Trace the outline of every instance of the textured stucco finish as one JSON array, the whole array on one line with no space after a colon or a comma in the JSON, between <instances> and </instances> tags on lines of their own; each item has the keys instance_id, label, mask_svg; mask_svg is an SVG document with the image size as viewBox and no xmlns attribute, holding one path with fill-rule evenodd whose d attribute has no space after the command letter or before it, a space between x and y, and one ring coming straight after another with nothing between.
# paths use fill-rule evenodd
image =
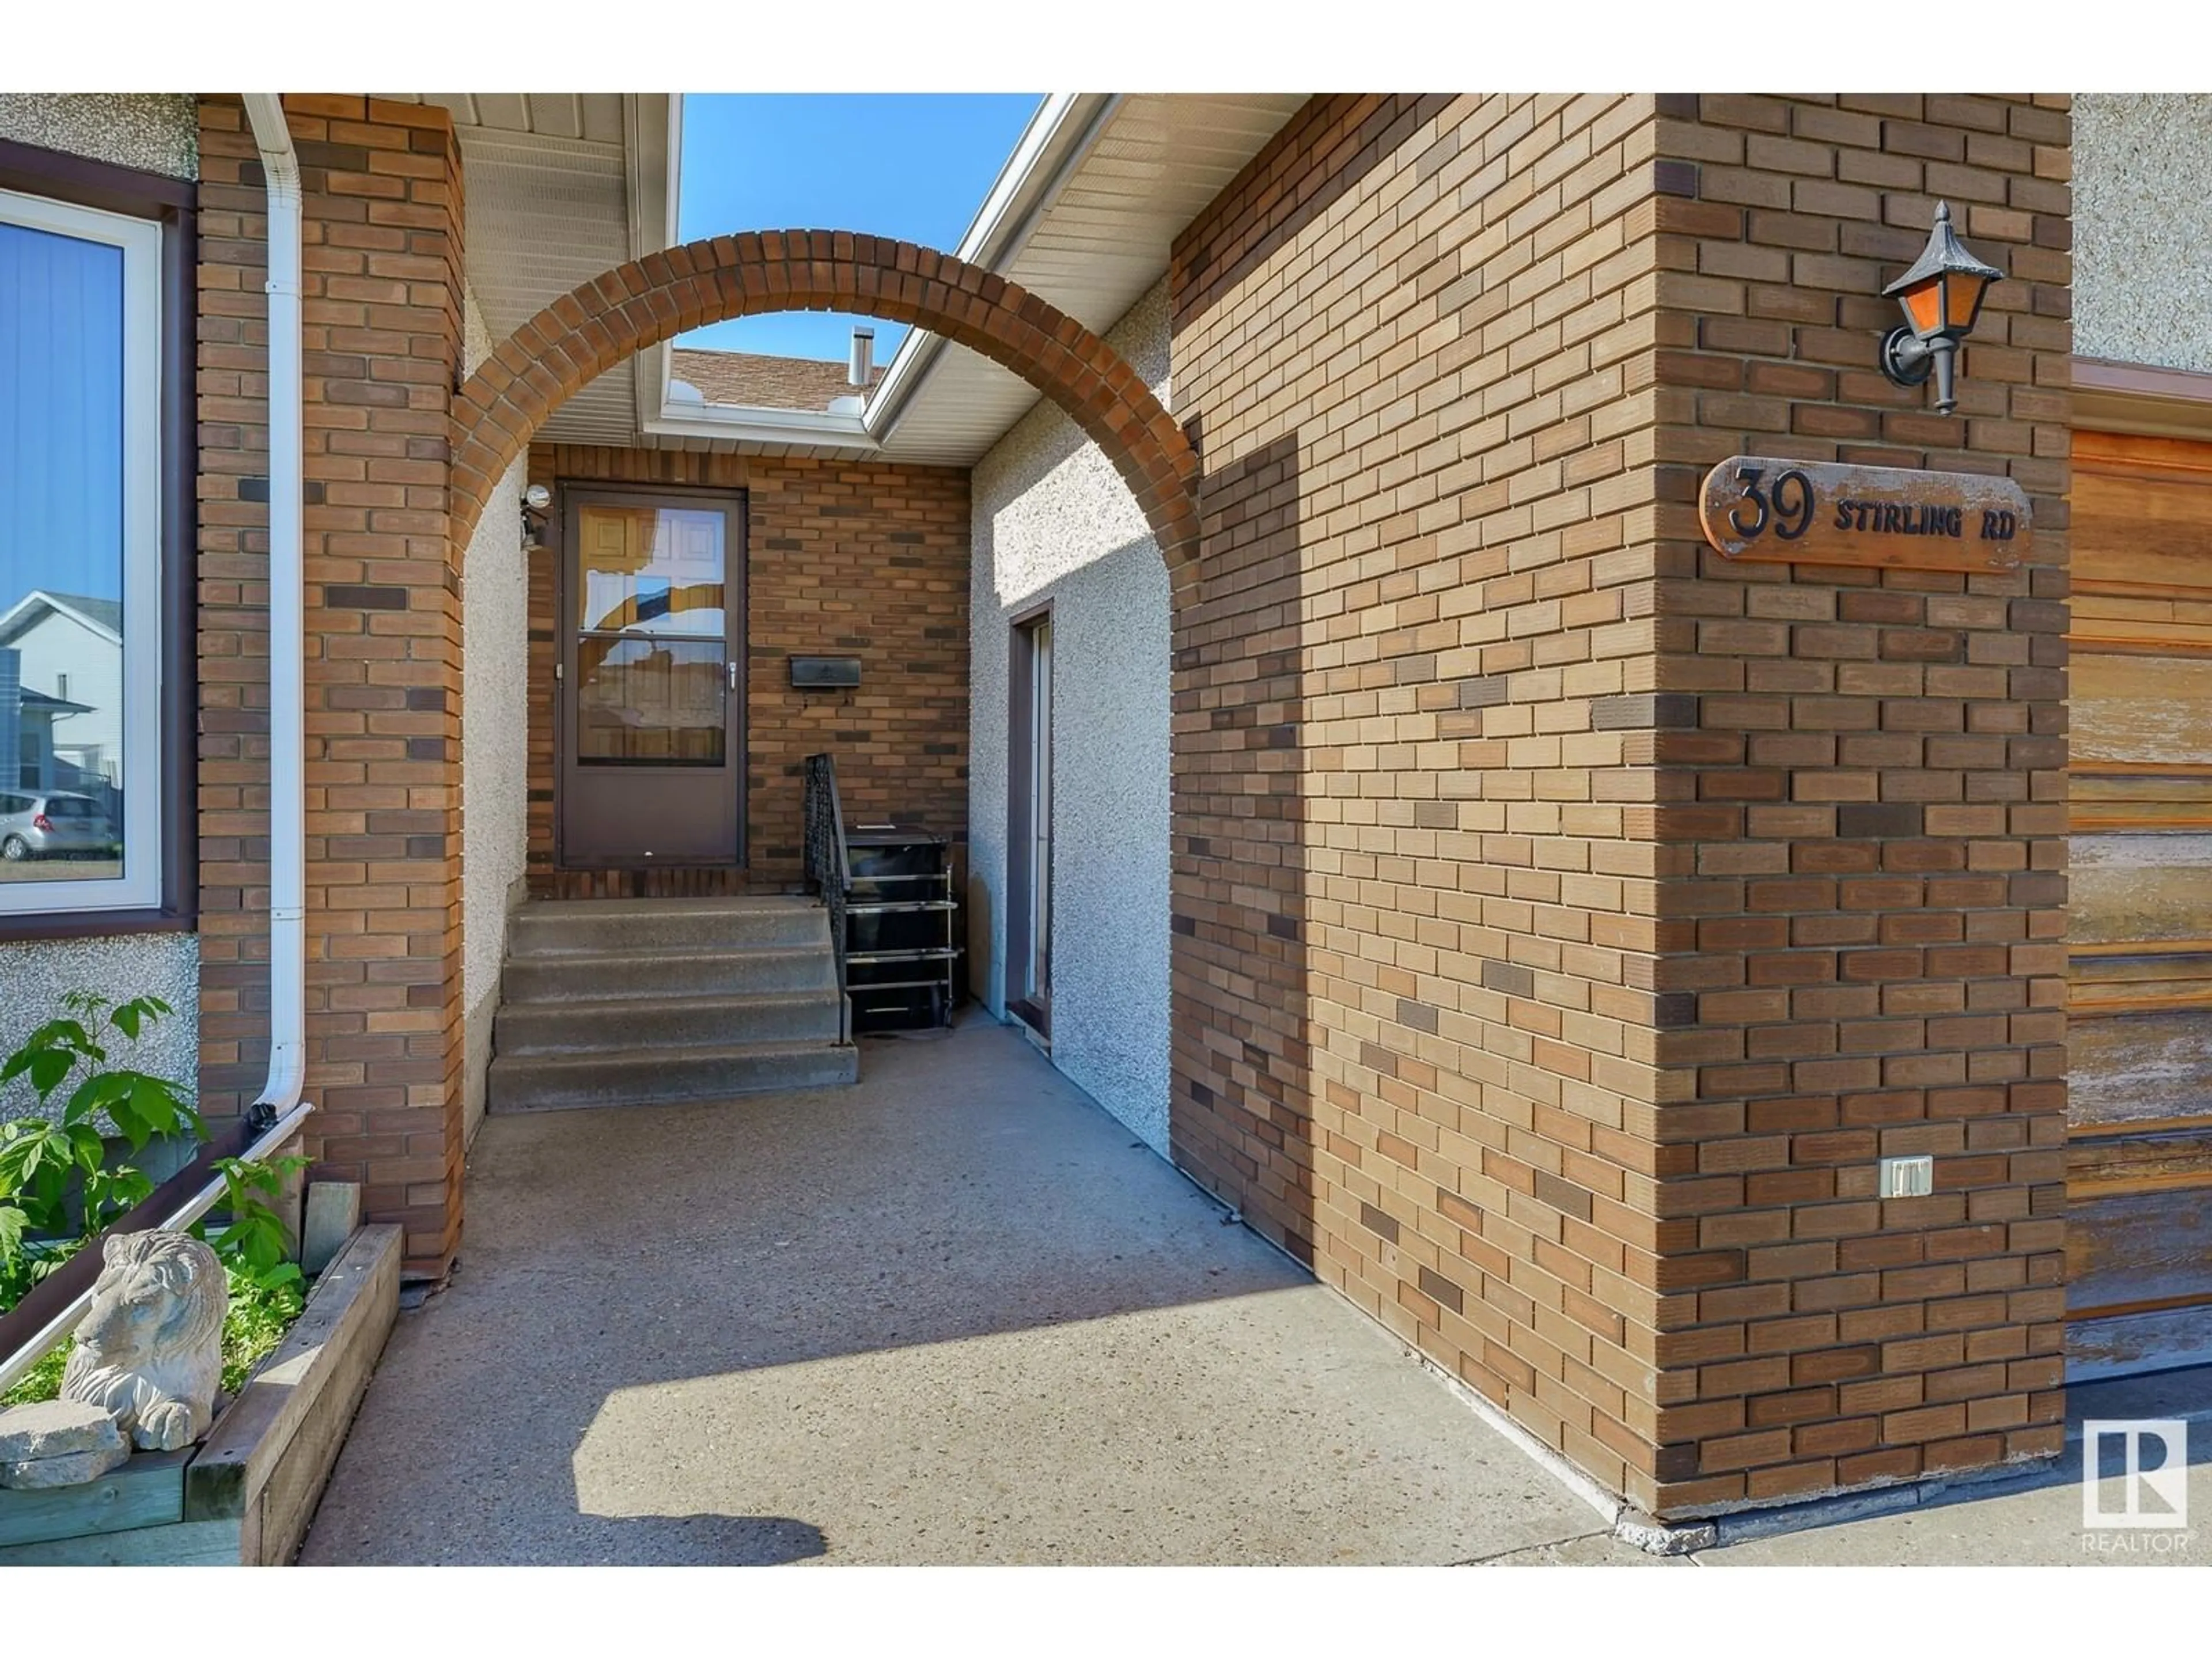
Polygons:
<instances>
[{"instance_id":1,"label":"textured stucco finish","mask_svg":"<svg viewBox=\"0 0 2212 1659\"><path fill-rule=\"evenodd\" d=\"M1053 405L1040 403L974 469L969 888L975 988L994 1012L1004 1015L1011 618L1050 601L1054 651L1054 770L1053 1059L1060 1069L1162 1154L1168 1152L1170 928L1169 876L1170 591L1162 557L1132 495L1102 451ZM1170 405L1168 308L1164 283L1143 298L1105 338Z\"/></svg>"},{"instance_id":2,"label":"textured stucco finish","mask_svg":"<svg viewBox=\"0 0 2212 1659\"><path fill-rule=\"evenodd\" d=\"M0 137L185 179L198 178L198 119L193 95L100 94L55 94L0 93Z\"/></svg>"},{"instance_id":3,"label":"textured stucco finish","mask_svg":"<svg viewBox=\"0 0 2212 1659\"><path fill-rule=\"evenodd\" d=\"M2212 371L2212 96L2198 94L2080 94L2073 106L2074 341L2079 355L2182 369Z\"/></svg>"},{"instance_id":4,"label":"textured stucco finish","mask_svg":"<svg viewBox=\"0 0 2212 1659\"><path fill-rule=\"evenodd\" d=\"M62 1014L60 996L71 990L90 991L118 1001L144 994L160 996L176 1011L135 1046L123 1043L112 1054L112 1062L161 1076L197 1091L198 947L194 935L162 933L0 945L0 1056L12 1050L39 1025ZM52 94L0 93L0 137L186 179L198 176L197 115L190 94ZM0 1086L0 1119L34 1109L37 1097L24 1079Z\"/></svg>"},{"instance_id":5,"label":"textured stucco finish","mask_svg":"<svg viewBox=\"0 0 2212 1659\"><path fill-rule=\"evenodd\" d=\"M0 1056L5 1056L41 1024L64 1013L60 1000L66 992L84 989L118 1002L149 994L163 999L175 1012L145 1034L136 1046L120 1040L110 1052L111 1063L162 1077L197 1093L198 948L196 934L155 933L0 945ZM37 1097L24 1078L0 1086L0 1121L35 1109Z\"/></svg>"},{"instance_id":6,"label":"textured stucco finish","mask_svg":"<svg viewBox=\"0 0 2212 1659\"><path fill-rule=\"evenodd\" d=\"M495 489L464 554L462 738L465 1135L473 1135L485 1106L485 1081L508 915L522 895L526 853L527 581L521 539L520 495L527 464L518 459Z\"/></svg>"}]
</instances>

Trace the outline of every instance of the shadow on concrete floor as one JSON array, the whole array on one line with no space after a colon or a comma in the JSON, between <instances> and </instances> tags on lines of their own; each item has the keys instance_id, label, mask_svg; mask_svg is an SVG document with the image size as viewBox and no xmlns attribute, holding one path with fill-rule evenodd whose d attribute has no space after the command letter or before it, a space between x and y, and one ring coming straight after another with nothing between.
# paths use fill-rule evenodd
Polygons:
<instances>
[{"instance_id":1,"label":"shadow on concrete floor","mask_svg":"<svg viewBox=\"0 0 2212 1659\"><path fill-rule=\"evenodd\" d=\"M942 1041L866 1042L860 1085L717 1103L492 1117L472 1150L463 1260L450 1289L400 1321L301 1553L305 1562L886 1561L1456 1561L1589 1534L1599 1518L1492 1430L1386 1333L1243 1229L1060 1076L1012 1031L973 1018Z\"/></svg>"}]
</instances>

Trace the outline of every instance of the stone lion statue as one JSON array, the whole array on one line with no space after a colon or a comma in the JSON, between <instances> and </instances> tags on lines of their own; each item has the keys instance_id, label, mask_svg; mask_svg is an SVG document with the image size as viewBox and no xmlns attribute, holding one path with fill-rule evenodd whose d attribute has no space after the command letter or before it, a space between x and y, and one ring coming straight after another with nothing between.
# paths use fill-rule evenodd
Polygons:
<instances>
[{"instance_id":1,"label":"stone lion statue","mask_svg":"<svg viewBox=\"0 0 2212 1659\"><path fill-rule=\"evenodd\" d=\"M64 1371L62 1398L88 1402L110 1412L121 1431L142 1449L171 1451L189 1445L210 1428L221 1374L221 1339L228 1304L227 1277L219 1259L208 1245L180 1231L155 1230L107 1237L103 1248L103 1267Z\"/></svg>"}]
</instances>

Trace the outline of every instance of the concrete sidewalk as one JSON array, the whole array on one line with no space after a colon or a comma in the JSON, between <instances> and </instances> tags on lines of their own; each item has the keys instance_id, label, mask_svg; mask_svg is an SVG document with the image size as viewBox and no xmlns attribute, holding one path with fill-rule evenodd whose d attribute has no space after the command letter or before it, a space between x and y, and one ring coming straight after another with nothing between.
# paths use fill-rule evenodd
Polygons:
<instances>
[{"instance_id":1,"label":"concrete sidewalk","mask_svg":"<svg viewBox=\"0 0 2212 1659\"><path fill-rule=\"evenodd\" d=\"M1387 1334L1239 1226L1006 1030L973 1018L945 1037L868 1041L860 1085L704 1104L491 1117L473 1148L463 1263L449 1290L400 1319L301 1554L304 1563L1456 1563L1596 1538L1599 1515L1494 1431Z\"/></svg>"},{"instance_id":2,"label":"concrete sidewalk","mask_svg":"<svg viewBox=\"0 0 2212 1659\"><path fill-rule=\"evenodd\" d=\"M711 1103L492 1117L473 1148L464 1262L450 1289L400 1320L301 1553L304 1563L1463 1563L1690 1567L1773 1564L2212 1564L2212 1537L2084 1532L2076 1453L2034 1482L1954 1489L1929 1503L1662 1560L1613 1539L1598 1513L1503 1437L1385 1332L1240 1227L1007 1030L973 1018L949 1036L867 1041L860 1085ZM2212 1398L2202 1374L2075 1391L2076 1418L2176 1416ZM2189 1486L2195 1515L2212 1517L2212 1426L2198 1425ZM2107 1510L2123 1505L2118 1467L2102 1486Z\"/></svg>"}]
</instances>

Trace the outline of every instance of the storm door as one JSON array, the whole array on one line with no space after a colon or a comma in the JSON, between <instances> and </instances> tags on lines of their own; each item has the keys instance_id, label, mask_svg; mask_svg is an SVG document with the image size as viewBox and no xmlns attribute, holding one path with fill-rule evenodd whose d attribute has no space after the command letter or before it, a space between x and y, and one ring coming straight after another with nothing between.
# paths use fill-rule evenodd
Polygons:
<instances>
[{"instance_id":1,"label":"storm door","mask_svg":"<svg viewBox=\"0 0 2212 1659\"><path fill-rule=\"evenodd\" d=\"M569 868L740 864L744 742L744 514L741 497L570 489L564 491L558 777L561 864Z\"/></svg>"},{"instance_id":2,"label":"storm door","mask_svg":"<svg viewBox=\"0 0 2212 1659\"><path fill-rule=\"evenodd\" d=\"M1049 1038L1051 1000L1051 913L1053 865L1053 637L1051 613L1048 609L1018 623L1012 631L1010 683L1012 709L1009 751L1008 953L1006 993L1008 1010L1042 1036Z\"/></svg>"}]
</instances>

